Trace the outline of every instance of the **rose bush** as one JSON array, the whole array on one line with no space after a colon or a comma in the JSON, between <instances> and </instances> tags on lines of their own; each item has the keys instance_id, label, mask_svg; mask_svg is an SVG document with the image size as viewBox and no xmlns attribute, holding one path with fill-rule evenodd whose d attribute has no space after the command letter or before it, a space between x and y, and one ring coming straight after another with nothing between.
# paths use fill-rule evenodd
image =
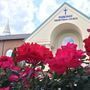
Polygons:
<instances>
[{"instance_id":1,"label":"rose bush","mask_svg":"<svg viewBox=\"0 0 90 90\"><path fill-rule=\"evenodd\" d=\"M90 51L89 46L90 41L90 37L84 40L86 52L82 50L77 49L77 45L73 43L67 43L67 45L61 46L61 47L57 49L55 56L54 57L51 50L50 52L50 49L36 43L25 43L19 47L15 48L12 54L12 57L4 56L0 56L0 90L58 90L58 88L61 88L61 90L85 90L85 85L88 85L90 72L89 72L90 70L88 66L88 63L86 62L88 59L87 55L89 56ZM45 71L45 67L46 63L48 66L50 68ZM22 61L24 63L23 66L24 67L19 66ZM87 66L83 68L83 64ZM88 88L87 90L89 90Z\"/></svg>"},{"instance_id":2,"label":"rose bush","mask_svg":"<svg viewBox=\"0 0 90 90\"><path fill-rule=\"evenodd\" d=\"M34 82L37 80L38 81L43 79L45 75L45 72L44 74L43 70L45 66L45 64L47 64L49 60L53 58L53 54L52 53L49 49L45 47L35 43L35 44L24 43L24 44L14 50L12 54L12 57L2 56L0 58L0 86L2 89L6 88L4 89L8 90L6 89L11 90L17 89L15 90L26 90L30 89L35 90L36 86L34 86L38 83ZM25 63L23 67L18 66L18 63L24 61L24 63Z\"/></svg>"}]
</instances>

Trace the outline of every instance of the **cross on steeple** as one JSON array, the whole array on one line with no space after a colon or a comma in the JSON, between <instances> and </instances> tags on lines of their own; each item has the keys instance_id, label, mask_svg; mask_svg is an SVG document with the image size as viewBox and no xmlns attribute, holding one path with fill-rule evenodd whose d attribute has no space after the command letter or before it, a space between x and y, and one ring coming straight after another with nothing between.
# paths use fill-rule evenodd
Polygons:
<instances>
[{"instance_id":1,"label":"cross on steeple","mask_svg":"<svg viewBox=\"0 0 90 90\"><path fill-rule=\"evenodd\" d=\"M66 16L67 9L65 7L64 11Z\"/></svg>"}]
</instances>

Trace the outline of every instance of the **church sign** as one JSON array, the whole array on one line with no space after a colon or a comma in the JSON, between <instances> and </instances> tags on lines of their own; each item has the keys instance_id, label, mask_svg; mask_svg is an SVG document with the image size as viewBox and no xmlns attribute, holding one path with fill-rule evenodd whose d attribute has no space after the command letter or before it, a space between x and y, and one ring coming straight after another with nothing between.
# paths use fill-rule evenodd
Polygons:
<instances>
[{"instance_id":1,"label":"church sign","mask_svg":"<svg viewBox=\"0 0 90 90\"><path fill-rule=\"evenodd\" d=\"M79 18L72 15L73 14L67 15L67 9L65 7L64 11L64 15L60 16L58 16L58 18L53 21L60 21L71 20L75 20Z\"/></svg>"}]
</instances>

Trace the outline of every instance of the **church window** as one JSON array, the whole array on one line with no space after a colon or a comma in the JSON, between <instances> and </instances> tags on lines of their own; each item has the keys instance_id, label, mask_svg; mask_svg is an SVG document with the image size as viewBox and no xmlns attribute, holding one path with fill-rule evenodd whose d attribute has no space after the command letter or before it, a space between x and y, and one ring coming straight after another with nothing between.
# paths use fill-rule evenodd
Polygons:
<instances>
[{"instance_id":1,"label":"church window","mask_svg":"<svg viewBox=\"0 0 90 90\"><path fill-rule=\"evenodd\" d=\"M12 54L13 50L11 49L9 49L8 51L7 49L6 56L10 56L8 57L12 56Z\"/></svg>"},{"instance_id":2,"label":"church window","mask_svg":"<svg viewBox=\"0 0 90 90\"><path fill-rule=\"evenodd\" d=\"M65 37L62 42L62 45L66 45L68 42L73 43L74 43L74 39L71 37Z\"/></svg>"}]
</instances>

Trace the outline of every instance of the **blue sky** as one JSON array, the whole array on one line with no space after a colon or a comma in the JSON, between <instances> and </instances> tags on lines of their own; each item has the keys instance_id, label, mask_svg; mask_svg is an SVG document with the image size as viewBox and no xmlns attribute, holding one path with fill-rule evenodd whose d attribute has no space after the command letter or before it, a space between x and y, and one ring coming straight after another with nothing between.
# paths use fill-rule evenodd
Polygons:
<instances>
[{"instance_id":1,"label":"blue sky","mask_svg":"<svg viewBox=\"0 0 90 90\"><path fill-rule=\"evenodd\" d=\"M58 8L65 2L69 3L71 5L79 10L88 16L90 16L90 9L89 4L90 6L90 0L0 0L0 33L2 33L2 31L3 31L8 19L9 19L9 23L11 32L13 34L31 33L45 20Z\"/></svg>"}]
</instances>

